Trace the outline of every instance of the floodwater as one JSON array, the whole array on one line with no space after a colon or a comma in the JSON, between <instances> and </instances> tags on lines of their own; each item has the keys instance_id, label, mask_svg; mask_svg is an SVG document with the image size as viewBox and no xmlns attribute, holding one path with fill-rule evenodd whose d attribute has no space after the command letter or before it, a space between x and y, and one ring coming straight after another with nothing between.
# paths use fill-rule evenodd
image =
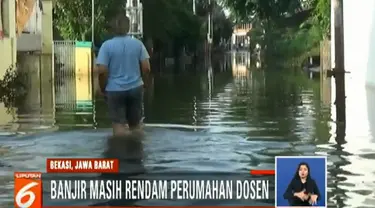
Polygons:
<instances>
[{"instance_id":1,"label":"floodwater","mask_svg":"<svg viewBox=\"0 0 375 208\"><path fill-rule=\"evenodd\" d=\"M150 172L172 172L176 170L244 172L253 169L274 169L274 156L283 155L328 155L328 199L329 207L375 207L375 202L375 110L375 90L361 87L365 83L354 83L350 73L347 84L356 88L350 88L347 93L347 121L346 136L339 134L334 121L335 109L332 103L334 96L329 81L310 80L305 75L289 75L281 70L265 71L257 69L248 69L250 55L245 54L228 54L220 60L194 70L187 68L177 73L165 70L155 75L153 84L145 93L145 109L146 137L142 148L146 154L142 166ZM15 105L13 110L0 105L0 207L13 206L13 171L45 171L45 159L49 157L101 157L116 146L121 149L120 142L108 146L107 136L111 134L110 125L105 104L102 98L90 99L92 84L86 76L80 75L77 82L68 78L53 83L39 78L41 73L32 71L27 96ZM120 155L121 150L110 153ZM144 205L144 202L136 202L135 205Z\"/></svg>"}]
</instances>

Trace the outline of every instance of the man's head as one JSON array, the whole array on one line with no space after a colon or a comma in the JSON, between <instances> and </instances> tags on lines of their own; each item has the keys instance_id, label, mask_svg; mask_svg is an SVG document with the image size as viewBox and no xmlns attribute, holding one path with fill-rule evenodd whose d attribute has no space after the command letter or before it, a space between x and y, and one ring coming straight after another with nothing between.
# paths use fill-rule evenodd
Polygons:
<instances>
[{"instance_id":1,"label":"man's head","mask_svg":"<svg viewBox=\"0 0 375 208\"><path fill-rule=\"evenodd\" d=\"M113 19L110 24L111 26L111 28L115 35L126 35L129 31L130 25L130 21L128 17L125 14L121 13L117 15L116 15Z\"/></svg>"}]
</instances>

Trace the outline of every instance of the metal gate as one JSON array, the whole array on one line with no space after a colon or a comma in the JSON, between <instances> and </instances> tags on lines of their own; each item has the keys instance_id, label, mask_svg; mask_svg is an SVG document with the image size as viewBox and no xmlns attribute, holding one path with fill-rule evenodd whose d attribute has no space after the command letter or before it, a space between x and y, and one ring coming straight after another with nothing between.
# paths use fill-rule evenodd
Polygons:
<instances>
[{"instance_id":1,"label":"metal gate","mask_svg":"<svg viewBox=\"0 0 375 208\"><path fill-rule=\"evenodd\" d=\"M54 41L53 47L54 61L53 65L54 69L55 89L55 97L56 109L74 109L76 104L75 100L76 92L76 87L75 83L76 77L76 72L75 65L76 67L75 52L75 41Z\"/></svg>"}]
</instances>

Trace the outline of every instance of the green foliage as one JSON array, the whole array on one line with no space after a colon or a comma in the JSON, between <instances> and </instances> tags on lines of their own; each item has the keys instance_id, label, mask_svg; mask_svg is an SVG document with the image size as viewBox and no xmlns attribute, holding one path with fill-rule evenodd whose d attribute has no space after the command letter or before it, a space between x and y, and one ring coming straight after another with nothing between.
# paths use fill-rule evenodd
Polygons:
<instances>
[{"instance_id":1,"label":"green foliage","mask_svg":"<svg viewBox=\"0 0 375 208\"><path fill-rule=\"evenodd\" d=\"M143 25L144 37L151 40L159 46L154 47L154 51L170 48L170 46L177 47L187 46L192 49L206 39L207 27L206 23L207 19L207 15L211 10L214 14L214 20L215 24L214 31L216 43L222 38L226 39L229 38L232 32L232 23L225 16L220 6L213 0L211 5L208 5L206 0L197 0L196 9L197 7L197 15L193 14L192 0L143 0ZM54 25L64 39L75 40L90 40L92 31L91 25L92 17L92 13L91 0L82 0L76 1L64 0L57 1L54 10ZM107 27L107 22L119 12L124 12L126 1L114 0L95 0L95 14L94 18L95 30L95 40L102 42L110 36ZM101 45L97 43L94 45Z\"/></svg>"},{"instance_id":2,"label":"green foliage","mask_svg":"<svg viewBox=\"0 0 375 208\"><path fill-rule=\"evenodd\" d=\"M268 0L223 0L224 5L225 5L233 12L237 19L246 20L251 20L255 16L261 19L276 20L287 15L291 15L301 10L302 6L300 0L284 0L280 1Z\"/></svg>"},{"instance_id":3,"label":"green foliage","mask_svg":"<svg viewBox=\"0 0 375 208\"><path fill-rule=\"evenodd\" d=\"M196 48L194 47L206 39L207 29L207 15L209 11L213 11L214 31L214 36L215 44L219 42L221 38L228 39L232 33L232 22L226 18L220 6L214 1L209 6L206 0L196 0L196 14L193 13L192 0L187 1L181 0L143 0L144 12L144 34L146 37L150 37L164 46L170 45L187 46L190 48Z\"/></svg>"},{"instance_id":4,"label":"green foliage","mask_svg":"<svg viewBox=\"0 0 375 208\"><path fill-rule=\"evenodd\" d=\"M312 18L314 24L317 25L318 25L324 39L330 35L330 11L331 6L330 1L324 0L315 0L317 1L316 6L314 11L314 15Z\"/></svg>"},{"instance_id":5,"label":"green foliage","mask_svg":"<svg viewBox=\"0 0 375 208\"><path fill-rule=\"evenodd\" d=\"M285 30L284 34L280 34L280 38L275 40L273 50L267 51L272 58L278 60L277 64L278 63L288 66L301 66L302 62L310 55L318 55L320 51L315 49L319 49L319 45L321 38L320 30L315 26L307 29L306 28L296 29L291 29Z\"/></svg>"},{"instance_id":6,"label":"green foliage","mask_svg":"<svg viewBox=\"0 0 375 208\"><path fill-rule=\"evenodd\" d=\"M91 39L91 34L92 30L91 26L92 18L92 0L79 0L75 1L67 0L60 0L55 3L53 16L54 20L54 25L58 30L64 39L73 40L78 40L85 41ZM95 26L94 30L95 38L102 38L106 35L107 22L115 15L119 12L124 12L124 5L127 1L113 0L95 0L94 9L94 18Z\"/></svg>"},{"instance_id":7,"label":"green foliage","mask_svg":"<svg viewBox=\"0 0 375 208\"><path fill-rule=\"evenodd\" d=\"M0 102L4 103L4 104L7 109L7 113L10 113L13 108L14 107L23 100L27 93L26 80L26 75L22 73L20 73L17 69L17 67L12 65L6 71L3 77L3 79L0 79Z\"/></svg>"},{"instance_id":8,"label":"green foliage","mask_svg":"<svg viewBox=\"0 0 375 208\"><path fill-rule=\"evenodd\" d=\"M319 55L319 44L322 39L329 37L330 25L330 1L324 0L305 0L307 1L293 0L278 1L268 0L223 0L225 4L233 11L237 20L251 21L254 27L249 34L252 48L257 43L261 45L264 50L265 58L270 63L274 64L276 63L286 65L299 65L310 55Z\"/></svg>"},{"instance_id":9,"label":"green foliage","mask_svg":"<svg viewBox=\"0 0 375 208\"><path fill-rule=\"evenodd\" d=\"M250 46L251 51L254 51L255 47L256 44L265 45L265 39L264 28L261 23L260 21L254 21L252 24L252 28L247 34L250 38L251 43Z\"/></svg>"},{"instance_id":10,"label":"green foliage","mask_svg":"<svg viewBox=\"0 0 375 208\"><path fill-rule=\"evenodd\" d=\"M151 39L154 44L154 52L171 49L172 46L179 48L183 46L187 46L190 48L194 48L196 43L203 39L203 35L201 32L201 28L203 23L199 17L193 14L192 7L188 2L181 0L143 0L144 15L143 24L145 38Z\"/></svg>"},{"instance_id":11,"label":"green foliage","mask_svg":"<svg viewBox=\"0 0 375 208\"><path fill-rule=\"evenodd\" d=\"M213 11L213 20L214 24L213 25L213 41L216 46L220 41L221 39L228 40L231 38L233 31L233 23L230 19L226 17L222 7L218 5L216 5Z\"/></svg>"}]
</instances>

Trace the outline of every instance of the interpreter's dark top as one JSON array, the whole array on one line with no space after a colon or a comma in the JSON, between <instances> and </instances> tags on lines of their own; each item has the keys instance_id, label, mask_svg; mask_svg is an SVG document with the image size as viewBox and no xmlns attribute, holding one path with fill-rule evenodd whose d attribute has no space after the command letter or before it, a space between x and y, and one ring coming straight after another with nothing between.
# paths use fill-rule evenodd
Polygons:
<instances>
[{"instance_id":1,"label":"interpreter's dark top","mask_svg":"<svg viewBox=\"0 0 375 208\"><path fill-rule=\"evenodd\" d=\"M320 197L320 193L316 183L315 180L311 179L308 180L304 183L302 183L300 179L293 179L290 183L287 189L284 194L284 198L288 200L291 207L292 206L311 206L309 203L309 198L305 201L303 201L297 197L296 198L293 193L300 192L305 189L305 194L312 195L317 195L319 201Z\"/></svg>"}]
</instances>

